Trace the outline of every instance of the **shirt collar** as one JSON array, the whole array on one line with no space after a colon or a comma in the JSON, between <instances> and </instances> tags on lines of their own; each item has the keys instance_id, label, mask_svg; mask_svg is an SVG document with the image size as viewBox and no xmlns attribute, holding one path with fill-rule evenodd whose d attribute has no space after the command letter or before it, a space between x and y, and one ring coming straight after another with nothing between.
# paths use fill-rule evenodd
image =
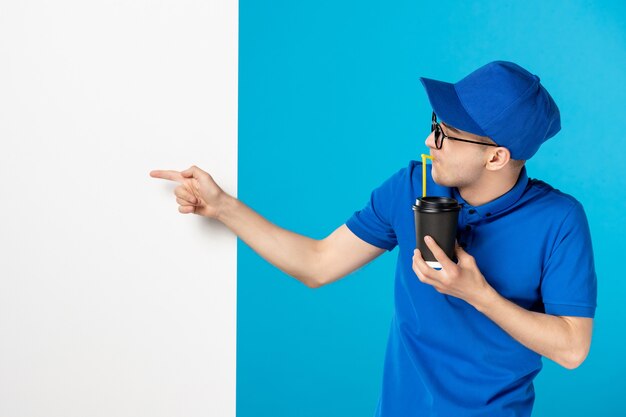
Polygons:
<instances>
[{"instance_id":1,"label":"shirt collar","mask_svg":"<svg viewBox=\"0 0 626 417\"><path fill-rule=\"evenodd\" d=\"M464 210L468 210L472 209L481 217L489 217L498 213L508 208L518 201L524 192L528 183L528 178L525 165L523 166L517 181L511 190L499 197L481 206L472 206L464 200L456 187L452 189L454 198L462 205Z\"/></svg>"}]
</instances>

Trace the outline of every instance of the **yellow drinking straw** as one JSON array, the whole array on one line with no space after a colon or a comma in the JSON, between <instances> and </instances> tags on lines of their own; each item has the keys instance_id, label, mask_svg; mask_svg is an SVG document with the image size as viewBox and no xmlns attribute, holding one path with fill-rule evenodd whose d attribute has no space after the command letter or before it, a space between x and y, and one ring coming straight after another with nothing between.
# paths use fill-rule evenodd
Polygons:
<instances>
[{"instance_id":1,"label":"yellow drinking straw","mask_svg":"<svg viewBox=\"0 0 626 417\"><path fill-rule=\"evenodd\" d=\"M422 176L423 180L422 185L423 192L422 193L422 197L426 197L426 159L434 160L433 157L425 154L421 154L422 160Z\"/></svg>"}]
</instances>

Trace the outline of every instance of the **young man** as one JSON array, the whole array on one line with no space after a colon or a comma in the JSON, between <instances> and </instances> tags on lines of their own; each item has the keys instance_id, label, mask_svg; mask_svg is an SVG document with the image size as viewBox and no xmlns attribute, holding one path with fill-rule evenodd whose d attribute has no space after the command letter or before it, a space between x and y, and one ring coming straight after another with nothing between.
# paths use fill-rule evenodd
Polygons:
<instances>
[{"instance_id":1,"label":"young man","mask_svg":"<svg viewBox=\"0 0 626 417\"><path fill-rule=\"evenodd\" d=\"M590 234L584 210L576 199L528 176L523 162L533 156L541 144L561 130L558 108L537 77L514 63L497 61L481 67L455 84L421 78L433 109L431 133L425 141L434 159L427 175L429 195L453 197L463 206L459 214L456 252L458 263L452 262L431 238L424 241L443 267L437 271L426 264L416 247L412 205L421 192L421 162L412 161L373 191L369 202L324 240L317 241L277 227L219 188L209 174L194 166L185 171L152 171L151 176L181 182L175 191L181 213L194 213L220 220L269 262L311 287L320 287L339 279L399 245L395 284L395 307L387 346L382 391L375 416L386 417L425 416L530 416L534 399L533 379L542 368L542 355L571 370L581 364L589 352L597 289Z\"/></svg>"}]
</instances>

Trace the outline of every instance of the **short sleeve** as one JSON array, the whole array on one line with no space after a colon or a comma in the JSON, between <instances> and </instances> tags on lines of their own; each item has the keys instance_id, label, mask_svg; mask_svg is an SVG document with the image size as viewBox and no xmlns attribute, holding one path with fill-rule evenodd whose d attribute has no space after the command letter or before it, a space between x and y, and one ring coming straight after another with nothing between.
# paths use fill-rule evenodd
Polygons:
<instances>
[{"instance_id":1,"label":"short sleeve","mask_svg":"<svg viewBox=\"0 0 626 417\"><path fill-rule=\"evenodd\" d=\"M595 313L597 297L597 278L595 270L593 252L589 226L583 207L578 201L573 206L565 217L557 235L555 244L544 268L541 285L541 291L546 313L554 315L567 316L594 317Z\"/></svg>"},{"instance_id":2,"label":"short sleeve","mask_svg":"<svg viewBox=\"0 0 626 417\"><path fill-rule=\"evenodd\" d=\"M390 251L394 249L397 244L397 239L393 224L393 212L397 194L401 183L406 177L407 168L403 168L397 172L372 191L370 198L363 209L355 212L346 222L346 226L356 235L363 240L373 245Z\"/></svg>"}]
</instances>

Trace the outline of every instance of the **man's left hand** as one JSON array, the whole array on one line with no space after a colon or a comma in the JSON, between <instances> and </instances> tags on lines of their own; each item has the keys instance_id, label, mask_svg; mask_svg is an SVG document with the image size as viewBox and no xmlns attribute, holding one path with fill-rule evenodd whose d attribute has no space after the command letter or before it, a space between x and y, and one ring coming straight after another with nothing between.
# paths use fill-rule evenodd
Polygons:
<instances>
[{"instance_id":1,"label":"man's left hand","mask_svg":"<svg viewBox=\"0 0 626 417\"><path fill-rule=\"evenodd\" d=\"M413 263L412 267L420 281L433 286L438 292L456 297L464 300L475 307L480 303L484 302L486 298L493 290L480 271L474 258L455 242L455 250L459 263L453 262L429 235L423 240L442 267L439 271L427 265L418 249L414 249Z\"/></svg>"}]
</instances>

